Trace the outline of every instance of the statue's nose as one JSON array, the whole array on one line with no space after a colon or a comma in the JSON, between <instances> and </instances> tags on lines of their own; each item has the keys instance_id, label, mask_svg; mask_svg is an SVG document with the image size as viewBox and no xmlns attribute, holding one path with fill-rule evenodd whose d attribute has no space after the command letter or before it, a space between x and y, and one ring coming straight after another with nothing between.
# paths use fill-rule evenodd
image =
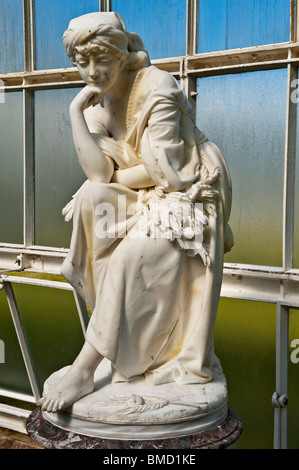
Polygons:
<instances>
[{"instance_id":1,"label":"statue's nose","mask_svg":"<svg viewBox=\"0 0 299 470\"><path fill-rule=\"evenodd\" d=\"M95 78L97 75L97 70L95 62L92 59L90 62L89 72L89 76L92 78Z\"/></svg>"}]
</instances>

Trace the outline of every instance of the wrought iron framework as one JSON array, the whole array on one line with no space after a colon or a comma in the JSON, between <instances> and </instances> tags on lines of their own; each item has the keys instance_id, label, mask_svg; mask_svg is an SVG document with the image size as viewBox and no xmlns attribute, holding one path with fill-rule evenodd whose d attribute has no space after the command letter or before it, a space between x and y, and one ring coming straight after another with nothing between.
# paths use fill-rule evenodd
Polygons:
<instances>
[{"instance_id":1,"label":"wrought iron framework","mask_svg":"<svg viewBox=\"0 0 299 470\"><path fill-rule=\"evenodd\" d=\"M289 42L255 47L196 54L198 0L187 0L186 56L182 56L152 61L154 65L171 73L179 79L192 104L196 107L196 78L201 77L271 69L287 68L288 73L285 148L283 218L283 262L281 268L253 265L225 264L221 295L224 297L271 303L276 305L277 312L276 327L276 389L273 394L272 401L274 408L274 448L287 448L288 338L289 309L299 309L299 270L293 268L294 248L294 215L297 105L291 98L293 80L298 78L299 54L299 33L297 25L299 20L299 6L296 0L290 2L291 25ZM0 265L5 271L0 272L0 285L5 291L26 367L32 390L32 396L23 395L5 390L0 390L0 395L35 403L40 398L33 364L13 289L15 282L53 288L73 290L67 283L11 276L8 271L24 270L34 272L59 274L61 264L66 255L66 250L35 245L34 236L34 97L34 90L73 87L84 85L77 70L73 68L42 70L35 70L34 43L34 15L33 0L23 0L24 22L24 53L25 72L0 74L0 83L4 83L5 92L23 91L23 142L24 188L24 220L22 245L0 244ZM0 404L0 425L23 430L22 424L15 425L17 416L22 421L27 415L24 410ZM85 304L74 292L78 312L84 334L88 321L88 316ZM110 0L101 0L98 5L102 11L110 11Z\"/></svg>"}]
</instances>

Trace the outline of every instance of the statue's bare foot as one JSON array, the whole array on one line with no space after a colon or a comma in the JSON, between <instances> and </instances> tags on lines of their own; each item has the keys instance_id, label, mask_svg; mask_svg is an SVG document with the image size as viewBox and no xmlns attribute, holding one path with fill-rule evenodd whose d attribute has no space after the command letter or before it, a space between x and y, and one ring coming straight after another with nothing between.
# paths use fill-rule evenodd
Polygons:
<instances>
[{"instance_id":1,"label":"statue's bare foot","mask_svg":"<svg viewBox=\"0 0 299 470\"><path fill-rule=\"evenodd\" d=\"M94 384L93 373L83 371L76 367L72 366L70 370L66 374L58 383L46 396L39 400L38 405L42 407L42 411L53 412L67 408L84 396L92 392L94 388Z\"/></svg>"}]
</instances>

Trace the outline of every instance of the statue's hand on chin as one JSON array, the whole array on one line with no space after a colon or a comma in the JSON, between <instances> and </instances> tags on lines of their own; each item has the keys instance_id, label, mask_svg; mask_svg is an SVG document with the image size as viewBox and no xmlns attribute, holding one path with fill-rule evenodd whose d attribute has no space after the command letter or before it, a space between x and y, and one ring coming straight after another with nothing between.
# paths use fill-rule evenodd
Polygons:
<instances>
[{"instance_id":1,"label":"statue's hand on chin","mask_svg":"<svg viewBox=\"0 0 299 470\"><path fill-rule=\"evenodd\" d=\"M83 111L91 106L95 106L100 103L103 108L104 106L104 94L97 87L88 85L82 89L74 99L70 105L70 109L74 109L78 110Z\"/></svg>"}]
</instances>

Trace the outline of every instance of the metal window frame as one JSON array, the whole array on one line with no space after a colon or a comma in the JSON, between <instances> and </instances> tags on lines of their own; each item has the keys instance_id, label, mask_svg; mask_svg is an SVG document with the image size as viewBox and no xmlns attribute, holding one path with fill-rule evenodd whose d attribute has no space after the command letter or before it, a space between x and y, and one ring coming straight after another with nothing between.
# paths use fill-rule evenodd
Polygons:
<instances>
[{"instance_id":1,"label":"metal window frame","mask_svg":"<svg viewBox=\"0 0 299 470\"><path fill-rule=\"evenodd\" d=\"M278 398L287 394L288 336L288 317L290 308L299 309L299 269L294 269L293 263L294 253L294 210L295 190L296 134L297 104L292 102L291 98L293 78L298 78L299 54L299 9L297 0L290 0L290 42L197 54L197 28L198 0L186 0L187 9L186 20L186 55L151 61L154 65L171 73L178 78L195 110L196 106L196 80L201 77L272 69L287 68L288 73L287 86L284 181L282 242L283 262L281 267L248 265L225 263L221 296L233 299L242 299L276 304L277 315L276 322L276 389L273 395L274 417L274 449L287 448L287 406L281 406ZM75 68L35 70L34 43L34 0L23 0L24 22L24 70L19 73L0 74L5 92L16 91L23 91L23 137L24 185L24 239L21 245L0 243L0 266L13 271L17 269L40 273L59 274L61 264L67 254L67 250L34 245L34 90L76 87L84 84ZM22 329L21 318L13 293L12 285L16 282L67 289L73 289L66 283L59 283L38 279L8 276L0 273L0 278L7 296L11 313L14 320L33 392L32 397L24 396L13 392L0 390L0 394L28 401L36 402L38 395L34 379L34 367L31 363L29 348ZM74 293L82 328L84 333L88 322L85 303ZM0 426L3 421L3 414L14 415L22 414L20 410L1 405L0 414ZM111 11L111 0L99 0L99 10Z\"/></svg>"}]
</instances>

